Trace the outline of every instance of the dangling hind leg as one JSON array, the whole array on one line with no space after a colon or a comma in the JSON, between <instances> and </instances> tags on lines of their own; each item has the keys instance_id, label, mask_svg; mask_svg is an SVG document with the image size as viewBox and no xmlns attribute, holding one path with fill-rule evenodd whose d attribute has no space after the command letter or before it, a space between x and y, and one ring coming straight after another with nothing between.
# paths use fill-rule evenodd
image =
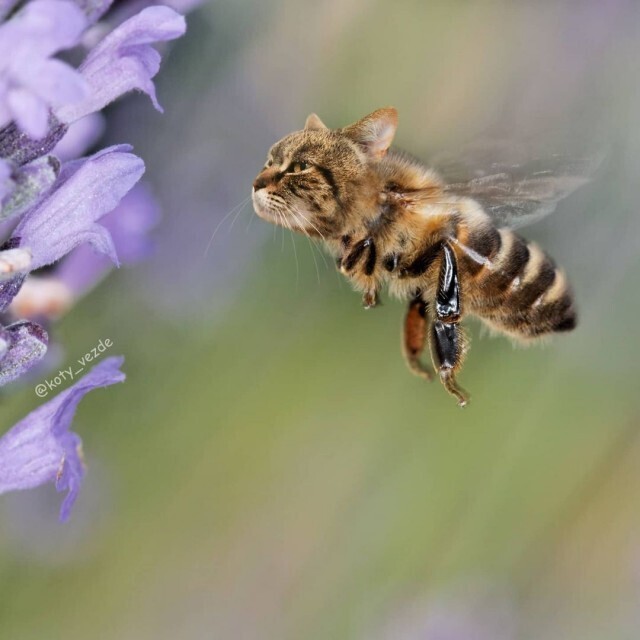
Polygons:
<instances>
[{"instance_id":1,"label":"dangling hind leg","mask_svg":"<svg viewBox=\"0 0 640 640\"><path fill-rule=\"evenodd\" d=\"M418 296L412 300L409 304L404 323L403 340L403 353L408 366L411 372L418 376L428 380L433 380L433 372L420 361L420 357L423 353L426 341L427 323L427 314L428 312L426 303Z\"/></svg>"},{"instance_id":2,"label":"dangling hind leg","mask_svg":"<svg viewBox=\"0 0 640 640\"><path fill-rule=\"evenodd\" d=\"M440 377L442 383L449 393L456 397L459 406L465 406L468 401L468 394L458 386L455 376L461 367L464 354L466 350L466 338L462 329L458 324L461 318L460 291L456 258L453 250L446 242L442 247L442 256L437 293L435 301L435 319L430 328L430 347L431 355L434 366Z\"/></svg>"},{"instance_id":3,"label":"dangling hind leg","mask_svg":"<svg viewBox=\"0 0 640 640\"><path fill-rule=\"evenodd\" d=\"M442 383L448 392L456 398L459 406L463 407L469 402L469 395L456 383L456 374L460 370L466 348L466 338L462 329L457 323L448 323L437 320L432 323L430 330L430 350L433 363Z\"/></svg>"}]
</instances>

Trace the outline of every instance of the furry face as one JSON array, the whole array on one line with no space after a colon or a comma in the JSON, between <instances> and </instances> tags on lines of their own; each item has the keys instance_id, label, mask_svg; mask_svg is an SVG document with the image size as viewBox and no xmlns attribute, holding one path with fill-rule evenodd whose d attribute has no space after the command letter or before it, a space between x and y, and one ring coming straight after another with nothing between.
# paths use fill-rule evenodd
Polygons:
<instances>
[{"instance_id":1,"label":"furry face","mask_svg":"<svg viewBox=\"0 0 640 640\"><path fill-rule=\"evenodd\" d=\"M303 130L292 133L273 145L269 152L265 166L254 181L252 197L256 213L267 221L325 239L339 237L353 216L364 211L374 216L380 187L380 179L372 167L388 148L394 135L397 117L394 109L382 109L351 126L336 130L329 130L314 113L309 117Z\"/></svg>"}]
</instances>

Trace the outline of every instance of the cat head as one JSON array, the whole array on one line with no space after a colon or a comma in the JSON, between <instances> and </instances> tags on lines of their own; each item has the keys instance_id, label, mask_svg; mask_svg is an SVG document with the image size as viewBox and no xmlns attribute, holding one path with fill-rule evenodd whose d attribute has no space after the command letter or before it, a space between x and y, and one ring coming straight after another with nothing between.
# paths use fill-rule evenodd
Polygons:
<instances>
[{"instance_id":1,"label":"cat head","mask_svg":"<svg viewBox=\"0 0 640 640\"><path fill-rule=\"evenodd\" d=\"M373 112L350 126L333 130L325 126L317 115L312 114L307 118L304 129L287 135L271 147L265 165L253 183L252 199L256 213L267 221L318 237L337 237L349 223L351 217L367 210L373 216L381 183L374 167L389 149L397 127L397 111L393 108L384 108Z\"/></svg>"}]
</instances>

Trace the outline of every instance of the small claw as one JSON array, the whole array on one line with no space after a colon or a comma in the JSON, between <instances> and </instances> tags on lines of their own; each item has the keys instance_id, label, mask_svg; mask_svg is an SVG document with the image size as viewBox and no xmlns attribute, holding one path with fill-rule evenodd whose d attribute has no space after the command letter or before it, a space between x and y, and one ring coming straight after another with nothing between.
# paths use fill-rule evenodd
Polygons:
<instances>
[{"instance_id":1,"label":"small claw","mask_svg":"<svg viewBox=\"0 0 640 640\"><path fill-rule=\"evenodd\" d=\"M432 382L434 378L434 375L432 371L422 366L420 363L416 362L415 366L410 364L411 372L415 375L429 382Z\"/></svg>"},{"instance_id":2,"label":"small claw","mask_svg":"<svg viewBox=\"0 0 640 640\"><path fill-rule=\"evenodd\" d=\"M364 293L362 301L364 309L369 309L378 306L379 302L378 295L376 290L369 290Z\"/></svg>"},{"instance_id":3,"label":"small claw","mask_svg":"<svg viewBox=\"0 0 640 640\"><path fill-rule=\"evenodd\" d=\"M466 406L470 401L469 394L457 385L452 370L447 368L440 371L440 378L442 383L447 391L456 398L458 406L462 408Z\"/></svg>"}]
</instances>

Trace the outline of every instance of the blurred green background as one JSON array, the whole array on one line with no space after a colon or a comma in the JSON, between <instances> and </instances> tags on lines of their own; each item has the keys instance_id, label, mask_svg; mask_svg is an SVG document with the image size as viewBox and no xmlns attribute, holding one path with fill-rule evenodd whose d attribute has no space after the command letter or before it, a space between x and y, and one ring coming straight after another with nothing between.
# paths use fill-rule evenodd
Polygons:
<instances>
[{"instance_id":1,"label":"blurred green background","mask_svg":"<svg viewBox=\"0 0 640 640\"><path fill-rule=\"evenodd\" d=\"M166 114L158 117L142 99L133 98L112 110L108 141L131 141L148 164L148 177L164 208L155 258L133 271L118 271L55 328L70 362L107 337L126 358L127 383L86 397L75 420L89 466L87 481L69 524L56 523L58 499L53 489L3 496L0 502L0 637L10 639L361 639L488 640L640 637L640 457L638 437L640 224L637 189L640 166L640 10L636 2L506 2L329 0L313 3L238 1L206 4L189 16L189 33L166 57L157 85ZM561 135L583 145L606 143L607 158L592 183L561 204L555 215L523 232L543 245L567 271L576 291L581 323L577 331L542 348L514 349L506 339L491 339L471 322L472 347L460 381L473 394L470 408L461 411L438 384L428 385L407 373L399 350L403 305L391 300L365 314L359 299L314 246L254 218L246 196L271 144L315 111L331 126L341 126L389 103L400 109L397 145L426 160L437 151L495 134L553 142ZM3 402L3 427L8 427L39 403L30 386Z\"/></svg>"}]
</instances>

